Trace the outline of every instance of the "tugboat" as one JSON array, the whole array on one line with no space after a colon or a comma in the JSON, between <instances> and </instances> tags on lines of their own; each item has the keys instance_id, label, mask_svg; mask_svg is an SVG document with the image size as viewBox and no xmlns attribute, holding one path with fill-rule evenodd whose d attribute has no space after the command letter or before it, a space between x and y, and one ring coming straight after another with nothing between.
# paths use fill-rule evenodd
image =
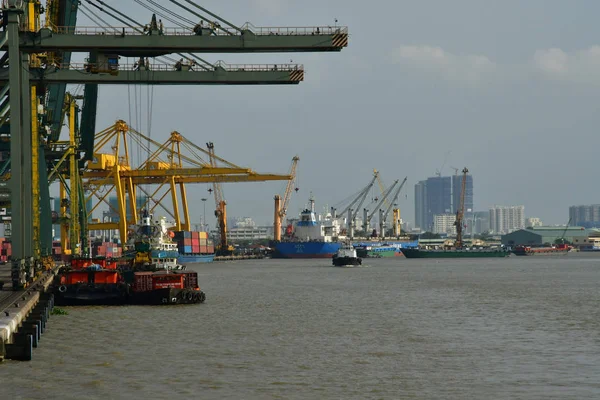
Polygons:
<instances>
[{"instance_id":1,"label":"tugboat","mask_svg":"<svg viewBox=\"0 0 600 400\"><path fill-rule=\"evenodd\" d=\"M354 266L362 264L362 259L358 257L355 248L351 244L347 243L342 246L334 255L332 259L332 264L335 266Z\"/></svg>"},{"instance_id":2,"label":"tugboat","mask_svg":"<svg viewBox=\"0 0 600 400\"><path fill-rule=\"evenodd\" d=\"M204 303L206 297L205 293L201 291L198 285L197 272L188 270L177 262L179 254L176 243L172 242L173 232L169 231L164 217L157 221L152 221L152 215L142 209L142 223L133 226L133 232L132 243L135 253L134 257L129 267L123 272L125 279L131 286L130 300L131 304L152 305Z\"/></svg>"},{"instance_id":3,"label":"tugboat","mask_svg":"<svg viewBox=\"0 0 600 400\"><path fill-rule=\"evenodd\" d=\"M102 258L95 258L75 257L71 259L70 266L61 269L55 279L54 286L55 301L57 305L119 305L127 303L129 295L129 287L125 282L121 274L117 269L117 260Z\"/></svg>"}]
</instances>

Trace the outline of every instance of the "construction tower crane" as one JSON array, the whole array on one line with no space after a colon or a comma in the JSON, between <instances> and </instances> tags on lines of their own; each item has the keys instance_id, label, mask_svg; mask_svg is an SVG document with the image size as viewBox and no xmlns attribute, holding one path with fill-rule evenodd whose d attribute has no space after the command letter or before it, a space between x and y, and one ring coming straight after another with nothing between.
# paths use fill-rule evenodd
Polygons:
<instances>
[{"instance_id":1,"label":"construction tower crane","mask_svg":"<svg viewBox=\"0 0 600 400\"><path fill-rule=\"evenodd\" d=\"M363 230L366 234L369 228L370 222L374 215L378 212L380 213L380 219L382 218L383 210L380 209L384 202L386 198L388 198L400 180L395 180L393 184L384 192L381 198L377 203L373 211L369 214L366 208L363 210L364 214L363 219Z\"/></svg>"},{"instance_id":2,"label":"construction tower crane","mask_svg":"<svg viewBox=\"0 0 600 400\"><path fill-rule=\"evenodd\" d=\"M358 193L356 196L340 213L341 217L348 212L347 223L347 236L353 239L354 233L354 223L358 212L362 206L369 192L374 184L375 180L378 179L379 173L374 169L373 177L369 183L362 189ZM337 216L334 212L333 218L335 219Z\"/></svg>"},{"instance_id":3,"label":"construction tower crane","mask_svg":"<svg viewBox=\"0 0 600 400\"><path fill-rule=\"evenodd\" d=\"M217 225L219 233L219 243L216 248L217 255L227 255L233 252L234 248L228 244L227 233L227 223L226 202L224 198L222 188L220 182L214 181L212 190L214 195L216 209L215 210L215 216L217 220ZM214 151L214 144L211 142L206 143L210 158L210 164L213 168L217 168L216 161L216 157Z\"/></svg>"},{"instance_id":4,"label":"construction tower crane","mask_svg":"<svg viewBox=\"0 0 600 400\"><path fill-rule=\"evenodd\" d=\"M468 170L465 166L462 171L463 176L462 180L460 200L459 208L457 209L456 216L455 224L457 233L455 244L455 248L461 248L464 246L463 239L463 225L464 211L465 201L466 183Z\"/></svg>"},{"instance_id":5,"label":"construction tower crane","mask_svg":"<svg viewBox=\"0 0 600 400\"><path fill-rule=\"evenodd\" d=\"M407 180L407 176L404 179L395 191L393 196L391 196L391 200L390 204L382 215L381 213L380 215L379 225L380 229L380 237L385 239L385 234L386 222L389 214L393 206L396 202L401 191L404 185Z\"/></svg>"},{"instance_id":6,"label":"construction tower crane","mask_svg":"<svg viewBox=\"0 0 600 400\"><path fill-rule=\"evenodd\" d=\"M289 174L290 178L287 183L282 202L279 194L275 195L274 222L274 241L281 241L282 226L282 222L285 218L287 213L287 209L291 196L292 191L296 178L296 172L297 164L299 160L299 156L293 156L292 163ZM299 189L296 187L293 189L297 192Z\"/></svg>"}]
</instances>

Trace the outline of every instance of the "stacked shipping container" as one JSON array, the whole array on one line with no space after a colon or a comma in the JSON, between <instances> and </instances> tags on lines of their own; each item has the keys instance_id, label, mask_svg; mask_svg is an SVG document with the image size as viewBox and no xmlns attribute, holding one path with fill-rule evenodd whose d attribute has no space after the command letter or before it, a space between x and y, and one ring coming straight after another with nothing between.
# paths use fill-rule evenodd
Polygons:
<instances>
[{"instance_id":1,"label":"stacked shipping container","mask_svg":"<svg viewBox=\"0 0 600 400\"><path fill-rule=\"evenodd\" d=\"M208 237L208 232L183 231L174 231L174 241L177 243L179 254L214 254L215 251L213 242Z\"/></svg>"},{"instance_id":2,"label":"stacked shipping container","mask_svg":"<svg viewBox=\"0 0 600 400\"><path fill-rule=\"evenodd\" d=\"M4 238L0 238L1 245L0 254L0 262L4 263L10 261L12 253L11 241L6 241L6 239Z\"/></svg>"}]
</instances>

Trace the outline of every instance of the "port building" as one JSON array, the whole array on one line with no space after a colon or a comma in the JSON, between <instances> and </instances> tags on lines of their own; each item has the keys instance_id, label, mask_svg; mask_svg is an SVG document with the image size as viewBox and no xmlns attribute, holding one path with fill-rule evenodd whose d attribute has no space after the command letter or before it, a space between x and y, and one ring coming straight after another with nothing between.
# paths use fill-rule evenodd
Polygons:
<instances>
[{"instance_id":1,"label":"port building","mask_svg":"<svg viewBox=\"0 0 600 400\"><path fill-rule=\"evenodd\" d=\"M520 229L510 233L501 236L501 242L503 245L510 246L520 245L539 246L546 244L553 244L559 239L564 238L565 241L576 245L581 245L587 242L590 237L600 237L600 230L594 229L587 229L581 226L565 227L547 227L534 227L531 229Z\"/></svg>"}]
</instances>

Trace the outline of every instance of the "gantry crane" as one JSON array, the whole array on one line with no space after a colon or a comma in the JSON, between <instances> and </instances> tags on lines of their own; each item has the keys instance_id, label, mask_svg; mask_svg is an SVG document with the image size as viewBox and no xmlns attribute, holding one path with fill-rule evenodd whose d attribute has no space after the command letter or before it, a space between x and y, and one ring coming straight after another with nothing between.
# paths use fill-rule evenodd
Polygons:
<instances>
[{"instance_id":1,"label":"gantry crane","mask_svg":"<svg viewBox=\"0 0 600 400\"><path fill-rule=\"evenodd\" d=\"M100 204L109 204L106 200L110 193L116 193L118 208L119 222L96 223L87 225L89 230L118 229L122 241L126 243L128 236L128 225L137 223L136 199L140 191L155 204L147 207L152 214L156 208L160 207L175 220L175 230L189 230L191 226L184 183L245 182L258 182L290 179L290 175L260 174L250 169L237 166L214 154L214 147L207 150L195 145L178 132L172 132L169 138L163 143L157 142L131 128L125 121L119 120L113 125L97 134L94 157L82 175L84 188L90 193L86 200L93 199L97 200L91 211L97 209ZM130 142L143 147L151 154L146 160L135 166L131 156ZM172 200L172 210L168 209L163 200L170 195ZM183 208L181 212L177 195L177 187L180 191ZM129 200L130 217L128 221L126 203ZM157 189L149 190L146 186L153 186ZM207 157L211 160L207 162L202 156ZM183 154L183 149L187 150L187 154Z\"/></svg>"},{"instance_id":2,"label":"gantry crane","mask_svg":"<svg viewBox=\"0 0 600 400\"><path fill-rule=\"evenodd\" d=\"M393 196L391 196L391 201L383 214L380 214L380 218L379 223L380 231L379 233L381 238L385 238L386 221L391 210L393 205L395 204L402 189L407 180L407 177L405 177L401 184L397 188ZM393 217L394 217L393 225L393 229L394 235L396 235L396 231L399 220L399 209L394 209ZM398 217L398 220L395 219Z\"/></svg>"},{"instance_id":3,"label":"gantry crane","mask_svg":"<svg viewBox=\"0 0 600 400\"><path fill-rule=\"evenodd\" d=\"M463 176L462 181L460 199L460 203L456 213L456 219L454 224L456 227L457 237L456 235L455 248L461 248L464 246L463 239L463 223L464 213L465 199L466 185L468 170L465 166L462 171Z\"/></svg>"},{"instance_id":4,"label":"gantry crane","mask_svg":"<svg viewBox=\"0 0 600 400\"><path fill-rule=\"evenodd\" d=\"M280 195L275 195L274 200L275 200L274 209L274 241L281 241L282 226L282 222L285 218L287 213L287 209L296 178L296 172L297 164L299 160L299 156L294 156L292 160L292 164L289 172L290 178L287 182L282 203ZM299 189L296 187L293 189L297 192Z\"/></svg>"},{"instance_id":5,"label":"gantry crane","mask_svg":"<svg viewBox=\"0 0 600 400\"><path fill-rule=\"evenodd\" d=\"M44 9L38 0L23 1L12 0L3 2L3 33L0 37L0 50L7 52L0 59L0 81L8 83L0 91L1 97L6 97L10 86L10 96L4 103L5 114L10 106L10 117L1 120L9 126L0 127L0 132L10 133L10 148L4 146L4 151L10 151L10 179L13 231L13 257L21 267L39 255L33 243L41 243L42 250L49 251L51 244L51 228L44 222L50 220L50 201L46 170L42 163L57 164L65 155L66 146L57 143L66 108L70 108L65 99L65 83L85 83L84 102L77 147L78 166L92 157L93 139L97 100L97 84L105 83L196 84L226 84L286 82L300 82L303 78L303 70L297 67L265 66L247 66L199 65L201 71L190 71L189 64L180 70L169 71L158 65L150 65L157 70L151 74L147 67L129 68L119 63L119 57L156 57L179 52L203 53L294 52L339 51L348 45L347 27L280 28L257 28L250 24L238 27L190 1L186 0L196 11L185 8L204 21L217 19L226 26L168 28L158 30L155 23L146 31L135 21L112 7L101 8L91 2L87 2L129 26L123 27L76 28L78 7L86 7L82 2L48 1L46 25L42 27L39 21ZM79 65L70 64L70 52L90 53L86 63ZM30 82L34 87L49 84L48 95L43 91L32 92ZM115 12L133 22L135 26L115 16ZM46 107L42 114L38 115L38 104ZM37 227L36 214L41 217Z\"/></svg>"}]
</instances>

